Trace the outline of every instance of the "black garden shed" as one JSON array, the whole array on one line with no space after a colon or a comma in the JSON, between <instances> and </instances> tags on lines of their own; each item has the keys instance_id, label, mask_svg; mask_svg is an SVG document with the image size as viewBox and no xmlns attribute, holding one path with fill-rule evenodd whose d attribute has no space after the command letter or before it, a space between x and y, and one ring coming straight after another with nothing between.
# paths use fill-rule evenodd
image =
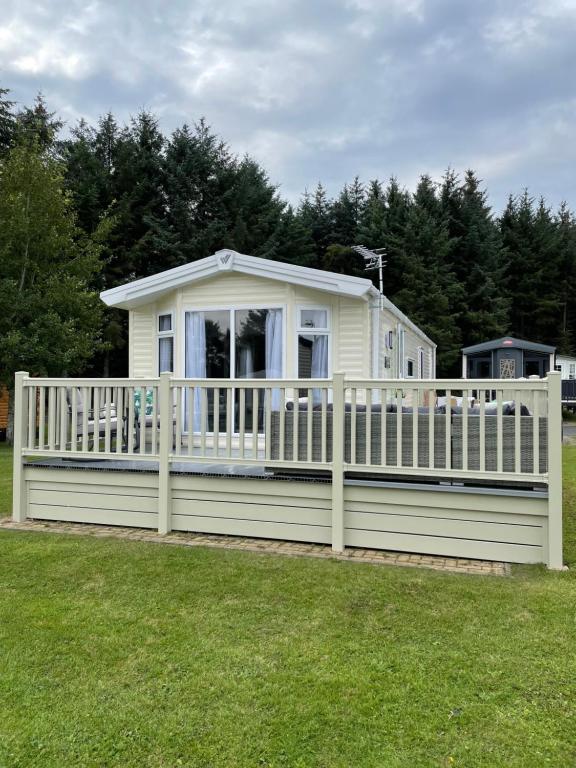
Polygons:
<instances>
[{"instance_id":1,"label":"black garden shed","mask_svg":"<svg viewBox=\"0 0 576 768\"><path fill-rule=\"evenodd\" d=\"M555 347L510 337L505 337L462 348L462 377L467 378L519 378L533 376L545 377L550 370L554 370L555 358Z\"/></svg>"}]
</instances>

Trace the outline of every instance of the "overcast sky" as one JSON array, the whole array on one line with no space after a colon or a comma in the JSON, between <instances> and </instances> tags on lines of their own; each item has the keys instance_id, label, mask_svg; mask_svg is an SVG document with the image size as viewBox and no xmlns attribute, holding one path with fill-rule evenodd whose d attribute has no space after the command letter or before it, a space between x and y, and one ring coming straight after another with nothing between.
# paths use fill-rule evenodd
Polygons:
<instances>
[{"instance_id":1,"label":"overcast sky","mask_svg":"<svg viewBox=\"0 0 576 768\"><path fill-rule=\"evenodd\" d=\"M460 172L472 166L485 181L496 209L504 204L507 194L528 187L534 195L542 194L555 206L563 199L576 208L575 162L576 158L576 0L133 0L82 2L78 0L2 0L0 7L0 81L20 103L30 103L38 89L70 126L81 116L93 122L109 109L122 121L143 107L157 112L164 132L203 116L237 153L248 152L264 165L284 196L295 202L306 187L312 189L320 179L333 194L357 174L364 180L394 176L411 189L424 171L438 178L449 164Z\"/></svg>"}]
</instances>

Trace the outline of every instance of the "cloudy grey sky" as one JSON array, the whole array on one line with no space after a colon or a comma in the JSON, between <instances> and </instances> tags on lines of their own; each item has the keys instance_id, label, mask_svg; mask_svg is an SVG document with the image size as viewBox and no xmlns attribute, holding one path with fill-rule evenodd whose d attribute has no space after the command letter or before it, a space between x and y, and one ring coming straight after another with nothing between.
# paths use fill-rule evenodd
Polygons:
<instances>
[{"instance_id":1,"label":"cloudy grey sky","mask_svg":"<svg viewBox=\"0 0 576 768\"><path fill-rule=\"evenodd\" d=\"M38 89L70 125L82 115L91 121L111 109L121 121L145 107L158 113L164 132L203 116L236 152L249 152L265 166L285 197L296 202L304 189L322 180L332 194L357 174L366 179L395 175L410 189L423 171L439 177L448 165L460 171L472 166L484 179L496 209L502 206L508 193L526 187L557 205L563 198L576 208L576 132L576 0L163 0L43 0L2 0L0 7L0 81L19 102L29 103Z\"/></svg>"}]
</instances>

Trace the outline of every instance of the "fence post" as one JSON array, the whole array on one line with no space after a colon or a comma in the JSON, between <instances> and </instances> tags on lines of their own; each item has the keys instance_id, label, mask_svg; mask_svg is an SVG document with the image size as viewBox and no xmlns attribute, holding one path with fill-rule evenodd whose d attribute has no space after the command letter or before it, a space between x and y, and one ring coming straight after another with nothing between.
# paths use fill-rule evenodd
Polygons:
<instances>
[{"instance_id":1,"label":"fence post","mask_svg":"<svg viewBox=\"0 0 576 768\"><path fill-rule=\"evenodd\" d=\"M332 415L333 423L332 450L332 551L337 552L343 552L344 548L344 452L345 430L345 385L343 373L333 373L333 411Z\"/></svg>"},{"instance_id":2,"label":"fence post","mask_svg":"<svg viewBox=\"0 0 576 768\"><path fill-rule=\"evenodd\" d=\"M158 533L167 534L171 529L171 501L170 478L170 453L172 449L173 439L171 372L160 373L159 398L159 423L160 427L159 444L158 498Z\"/></svg>"},{"instance_id":3,"label":"fence post","mask_svg":"<svg viewBox=\"0 0 576 768\"><path fill-rule=\"evenodd\" d=\"M562 569L563 565L562 554L562 407L561 372L551 371L548 374L548 411L547 418L548 466L548 541L547 562L548 568L556 570Z\"/></svg>"},{"instance_id":4,"label":"fence post","mask_svg":"<svg viewBox=\"0 0 576 768\"><path fill-rule=\"evenodd\" d=\"M28 404L29 392L24 387L24 379L29 377L29 373L20 371L15 374L14 405L13 473L13 521L18 522L24 522L26 518L27 502L23 468L23 460L22 451L25 443L28 420Z\"/></svg>"}]
</instances>

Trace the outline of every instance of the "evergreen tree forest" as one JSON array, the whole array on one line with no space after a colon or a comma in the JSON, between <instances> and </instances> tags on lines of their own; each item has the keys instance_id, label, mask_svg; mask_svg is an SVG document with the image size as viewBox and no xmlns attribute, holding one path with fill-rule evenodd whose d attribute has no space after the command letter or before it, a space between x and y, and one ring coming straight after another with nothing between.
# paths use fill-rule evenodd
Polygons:
<instances>
[{"instance_id":1,"label":"evergreen tree forest","mask_svg":"<svg viewBox=\"0 0 576 768\"><path fill-rule=\"evenodd\" d=\"M393 176L388 180L350 180L335 197L330 197L320 182L315 189L304 191L298 206L289 205L266 172L252 157L240 157L201 119L165 136L155 115L143 110L123 126L112 114L103 115L95 126L82 121L67 130L39 96L30 108L16 110L7 90L0 88L0 176L23 159L23 144L33 145L51 169L57 168L71 219L67 225L68 248L90 254L90 265L83 270L93 295L104 289L202 258L226 247L256 256L365 277L363 260L350 249L354 244L386 249L385 294L438 344L438 375L458 375L460 347L507 334L554 345L563 353L576 353L576 216L564 203L557 211L527 191L511 194L503 212L492 212L482 181L472 169L460 174L449 168L439 180L423 174L415 190L409 191ZM89 333L91 356L80 355L73 370L97 375L126 376L127 313L102 309L98 334ZM15 251L13 245L0 251L0 280L14 271L10 263ZM69 361L61 363L62 373L71 372Z\"/></svg>"}]
</instances>

